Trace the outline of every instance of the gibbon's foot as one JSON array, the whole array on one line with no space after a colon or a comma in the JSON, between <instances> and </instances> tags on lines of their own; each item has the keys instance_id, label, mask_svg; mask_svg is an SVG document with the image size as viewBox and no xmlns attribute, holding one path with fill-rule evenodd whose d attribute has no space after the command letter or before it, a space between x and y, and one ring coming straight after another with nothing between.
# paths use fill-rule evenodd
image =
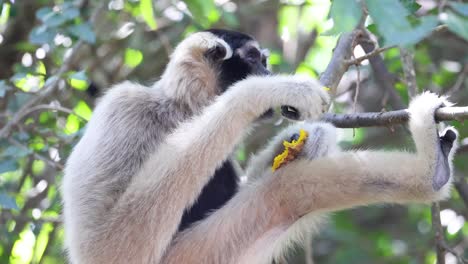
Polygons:
<instances>
[{"instance_id":1,"label":"gibbon's foot","mask_svg":"<svg viewBox=\"0 0 468 264\"><path fill-rule=\"evenodd\" d=\"M440 134L437 133L437 126L434 115L436 110L441 107L453 105L444 98L429 92L425 92L411 101L409 109L410 117L410 129L411 129L416 142L417 150L421 154L429 153L434 151L426 148L436 147L435 158L435 165L434 174L432 180L432 186L435 191L438 191L449 182L452 171L452 167L451 163L457 147L457 141L458 133L456 129L452 127L448 127ZM429 142L434 141L434 145L424 144L423 141ZM423 137L434 137L433 141L432 139ZM418 142L418 137L421 138L421 142Z\"/></svg>"},{"instance_id":2,"label":"gibbon's foot","mask_svg":"<svg viewBox=\"0 0 468 264\"><path fill-rule=\"evenodd\" d=\"M457 131L453 128L448 128L444 131L443 131L439 137L439 142L437 152L437 160L434 178L432 183L434 190L438 191L448 182L451 176L451 165L450 163L452 159L453 153L450 153L455 151L453 147L458 135Z\"/></svg>"},{"instance_id":3,"label":"gibbon's foot","mask_svg":"<svg viewBox=\"0 0 468 264\"><path fill-rule=\"evenodd\" d=\"M278 168L296 159L301 158L311 160L325 156L337 150L336 139L336 128L328 123L313 123L305 122L307 123L293 125L282 131L274 140L275 148L273 160L274 165L280 155L284 155L283 158L287 160L281 162L282 164ZM299 143L298 153L284 153L285 150L284 141L290 142ZM305 133L305 136L300 134L302 129ZM275 164L272 168L276 169Z\"/></svg>"}]
</instances>

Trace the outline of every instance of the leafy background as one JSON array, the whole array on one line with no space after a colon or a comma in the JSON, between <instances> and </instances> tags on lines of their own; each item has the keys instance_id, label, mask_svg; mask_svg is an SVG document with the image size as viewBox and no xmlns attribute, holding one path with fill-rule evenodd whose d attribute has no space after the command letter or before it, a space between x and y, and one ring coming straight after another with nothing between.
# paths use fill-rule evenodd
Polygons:
<instances>
[{"instance_id":1,"label":"leafy background","mask_svg":"<svg viewBox=\"0 0 468 264\"><path fill-rule=\"evenodd\" d=\"M447 95L461 106L468 103L468 5L465 1L399 0L291 0L271 1L249 0L197 0L177 1L125 0L99 1L35 0L1 0L0 5L0 131L9 129L0 139L0 263L65 263L62 243L64 235L60 217L61 200L58 186L63 175L63 166L73 146L81 136L98 97L114 84L127 79L147 83L156 80L163 70L174 45L191 32L210 27L232 28L251 34L272 52L268 62L274 72L298 73L318 77L328 64L339 34L353 30L365 18L365 25L380 46L390 48L382 53L380 71L366 60L357 68L353 67L345 74L336 92L334 111L351 113L405 108L409 99L400 54L401 49L413 55L417 84L420 90L428 90ZM431 226L431 210L429 205L382 205L349 210L332 215L328 224L310 243L293 249L281 262L288 263L420 263L435 263L434 232ZM468 257L468 195L465 174L468 170L466 139L455 161L457 187L449 201L441 203L441 221L446 243L454 252L443 255L446 263L461 263L461 257ZM406 129L400 126L383 128L340 129L341 145L345 148L377 148L392 149L413 148ZM238 150L238 159L241 164L270 136L281 127L278 123L261 126ZM453 121L464 139L468 132L462 122ZM12 119L19 112L22 118L8 129ZM365 54L360 45L354 51L356 57Z\"/></svg>"}]
</instances>

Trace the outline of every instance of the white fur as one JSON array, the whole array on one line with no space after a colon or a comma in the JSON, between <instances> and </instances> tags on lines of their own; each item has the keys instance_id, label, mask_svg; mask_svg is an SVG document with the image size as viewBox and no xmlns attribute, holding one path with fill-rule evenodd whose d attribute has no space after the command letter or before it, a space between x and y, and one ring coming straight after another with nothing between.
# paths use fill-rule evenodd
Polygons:
<instances>
[{"instance_id":1,"label":"white fur","mask_svg":"<svg viewBox=\"0 0 468 264\"><path fill-rule=\"evenodd\" d=\"M202 61L203 52L221 42L209 32L192 34L178 46L161 80L150 89L128 82L118 85L103 98L96 109L84 135L67 162L63 186L66 243L71 263L255 263L270 260L292 242L298 241L311 225L317 225L324 213L360 205L381 202L397 202L430 201L447 198L450 182L437 192L432 189L431 183L437 157L436 148L438 141L433 113L443 100L432 94L425 94L412 101L410 126L417 149L417 153L364 151L358 152L340 152L336 145L333 127L327 124L305 124L293 126L282 133L252 161L247 173L251 180L224 206L199 223L181 233L176 232L184 210L193 203L218 166L231 154L252 122L270 108L288 104L299 110L302 119L317 120L325 110L329 102L329 96L316 81L304 77L286 76L250 77L233 85L221 96L216 93L216 72ZM277 154L279 143L302 127L310 133L303 154L296 160L274 172L270 168L273 157Z\"/></svg>"}]
</instances>

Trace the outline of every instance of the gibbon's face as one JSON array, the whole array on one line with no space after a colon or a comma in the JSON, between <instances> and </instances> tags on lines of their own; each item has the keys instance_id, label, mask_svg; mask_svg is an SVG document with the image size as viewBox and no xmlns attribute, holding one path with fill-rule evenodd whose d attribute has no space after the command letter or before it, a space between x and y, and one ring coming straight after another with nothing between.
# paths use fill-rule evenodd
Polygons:
<instances>
[{"instance_id":1,"label":"gibbon's face","mask_svg":"<svg viewBox=\"0 0 468 264\"><path fill-rule=\"evenodd\" d=\"M233 54L231 58L219 62L220 72L219 80L220 86L223 92L231 85L236 82L245 78L250 75L267 75L271 74L266 65L267 63L268 51L264 49L261 49L257 41L250 36L239 32L219 29L211 29L207 31L222 39L231 47Z\"/></svg>"}]
</instances>

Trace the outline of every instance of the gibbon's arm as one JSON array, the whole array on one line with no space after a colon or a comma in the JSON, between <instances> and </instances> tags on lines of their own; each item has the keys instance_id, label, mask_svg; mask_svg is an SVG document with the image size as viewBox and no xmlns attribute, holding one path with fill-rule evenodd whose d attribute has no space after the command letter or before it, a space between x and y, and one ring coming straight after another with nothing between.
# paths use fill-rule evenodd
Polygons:
<instances>
[{"instance_id":1,"label":"gibbon's arm","mask_svg":"<svg viewBox=\"0 0 468 264\"><path fill-rule=\"evenodd\" d=\"M317 82L309 78L285 76L270 76L268 77L251 77L232 86L211 105L205 108L199 116L181 124L159 145L157 151L150 155L112 210L99 257L95 262L122 263L158 263L173 237L185 208L192 204L217 167L225 160L242 137L244 132L253 121L270 108L282 105L289 105L297 108L303 119L316 119L324 112L329 100L327 94Z\"/></svg>"},{"instance_id":2,"label":"gibbon's arm","mask_svg":"<svg viewBox=\"0 0 468 264\"><path fill-rule=\"evenodd\" d=\"M163 263L189 263L195 261L201 263L267 263L279 247L284 246L276 244L292 224L307 214L329 212L361 205L383 202L405 203L410 202L427 202L446 198L449 193L451 178L451 161L456 148L457 131L448 128L439 139L434 118L434 111L443 104L444 100L432 94L426 93L413 100L410 106L410 121L409 125L416 147L417 153L364 151L350 152L336 152L324 157L309 161L305 159L295 161L272 173L268 169L262 178L243 189L221 209L215 212L205 220L175 238L175 242L165 257Z\"/></svg>"}]
</instances>

